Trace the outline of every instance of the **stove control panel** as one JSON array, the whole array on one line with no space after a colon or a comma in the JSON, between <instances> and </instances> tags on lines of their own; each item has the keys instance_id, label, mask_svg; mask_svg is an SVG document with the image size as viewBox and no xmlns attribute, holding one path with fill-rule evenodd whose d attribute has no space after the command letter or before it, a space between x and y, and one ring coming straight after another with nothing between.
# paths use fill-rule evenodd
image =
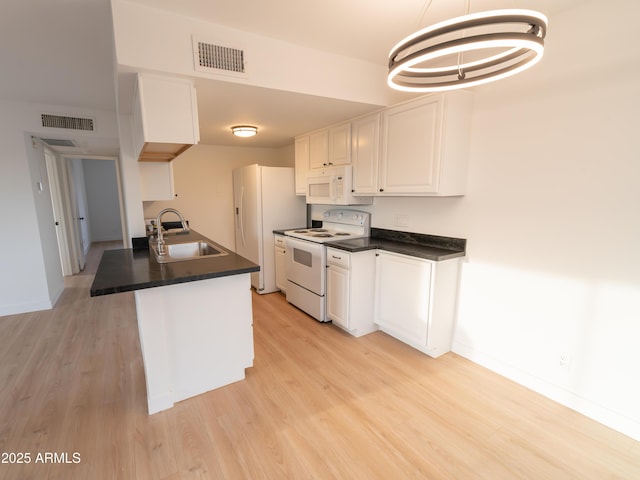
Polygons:
<instances>
[{"instance_id":1,"label":"stove control panel","mask_svg":"<svg viewBox=\"0 0 640 480\"><path fill-rule=\"evenodd\" d=\"M366 212L342 209L334 209L332 210L328 210L323 213L323 221L326 222L339 224L359 226L364 227L368 227L370 223L370 213Z\"/></svg>"}]
</instances>

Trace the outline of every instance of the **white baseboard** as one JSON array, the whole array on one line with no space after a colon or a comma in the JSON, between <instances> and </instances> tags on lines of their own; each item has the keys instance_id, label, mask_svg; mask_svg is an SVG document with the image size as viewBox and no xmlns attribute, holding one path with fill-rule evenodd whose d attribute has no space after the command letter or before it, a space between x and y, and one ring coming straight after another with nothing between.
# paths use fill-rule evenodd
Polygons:
<instances>
[{"instance_id":1,"label":"white baseboard","mask_svg":"<svg viewBox=\"0 0 640 480\"><path fill-rule=\"evenodd\" d=\"M51 309L54 306L48 301L41 301L37 302L33 302L17 304L8 305L4 305L0 307L0 316L5 316L19 314Z\"/></svg>"},{"instance_id":2,"label":"white baseboard","mask_svg":"<svg viewBox=\"0 0 640 480\"><path fill-rule=\"evenodd\" d=\"M586 416L602 424L634 439L640 442L640 423L624 415L602 406L565 389L552 384L504 362L483 352L478 351L471 347L455 342L452 347L453 352L538 393Z\"/></svg>"}]
</instances>

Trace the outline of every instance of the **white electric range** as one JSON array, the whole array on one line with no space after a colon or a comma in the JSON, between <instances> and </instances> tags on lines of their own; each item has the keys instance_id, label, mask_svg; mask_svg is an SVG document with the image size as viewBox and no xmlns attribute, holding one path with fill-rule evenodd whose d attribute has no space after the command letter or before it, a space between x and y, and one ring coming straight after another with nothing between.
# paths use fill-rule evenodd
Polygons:
<instances>
[{"instance_id":1,"label":"white electric range","mask_svg":"<svg viewBox=\"0 0 640 480\"><path fill-rule=\"evenodd\" d=\"M286 295L287 301L304 311L321 322L327 322L326 311L326 243L334 241L368 237L370 233L370 214L366 212L342 209L324 211L322 227L285 231L287 252L287 286Z\"/></svg>"}]
</instances>

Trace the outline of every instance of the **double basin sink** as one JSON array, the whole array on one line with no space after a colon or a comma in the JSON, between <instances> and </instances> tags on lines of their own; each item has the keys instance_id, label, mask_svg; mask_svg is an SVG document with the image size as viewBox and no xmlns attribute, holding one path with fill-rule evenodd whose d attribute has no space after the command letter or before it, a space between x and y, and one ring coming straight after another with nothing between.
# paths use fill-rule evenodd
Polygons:
<instances>
[{"instance_id":1,"label":"double basin sink","mask_svg":"<svg viewBox=\"0 0 640 480\"><path fill-rule=\"evenodd\" d=\"M204 240L199 240L182 243L171 243L165 245L166 255L158 255L157 243L150 243L150 246L158 263L166 263L191 260L218 257L228 255L228 252L221 249Z\"/></svg>"}]
</instances>

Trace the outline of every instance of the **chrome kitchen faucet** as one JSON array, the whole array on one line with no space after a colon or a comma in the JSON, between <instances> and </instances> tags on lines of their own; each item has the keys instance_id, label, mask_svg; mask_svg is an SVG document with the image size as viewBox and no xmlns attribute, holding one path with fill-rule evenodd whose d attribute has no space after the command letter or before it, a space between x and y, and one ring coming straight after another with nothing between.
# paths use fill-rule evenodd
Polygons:
<instances>
[{"instance_id":1,"label":"chrome kitchen faucet","mask_svg":"<svg viewBox=\"0 0 640 480\"><path fill-rule=\"evenodd\" d=\"M183 232L189 232L189 228L182 214L177 210L173 208L165 208L159 212L156 220L157 230L157 254L161 256L166 254L165 243L163 239L162 226L161 219L164 214L169 212L174 213L178 216L181 222L182 226Z\"/></svg>"}]
</instances>

